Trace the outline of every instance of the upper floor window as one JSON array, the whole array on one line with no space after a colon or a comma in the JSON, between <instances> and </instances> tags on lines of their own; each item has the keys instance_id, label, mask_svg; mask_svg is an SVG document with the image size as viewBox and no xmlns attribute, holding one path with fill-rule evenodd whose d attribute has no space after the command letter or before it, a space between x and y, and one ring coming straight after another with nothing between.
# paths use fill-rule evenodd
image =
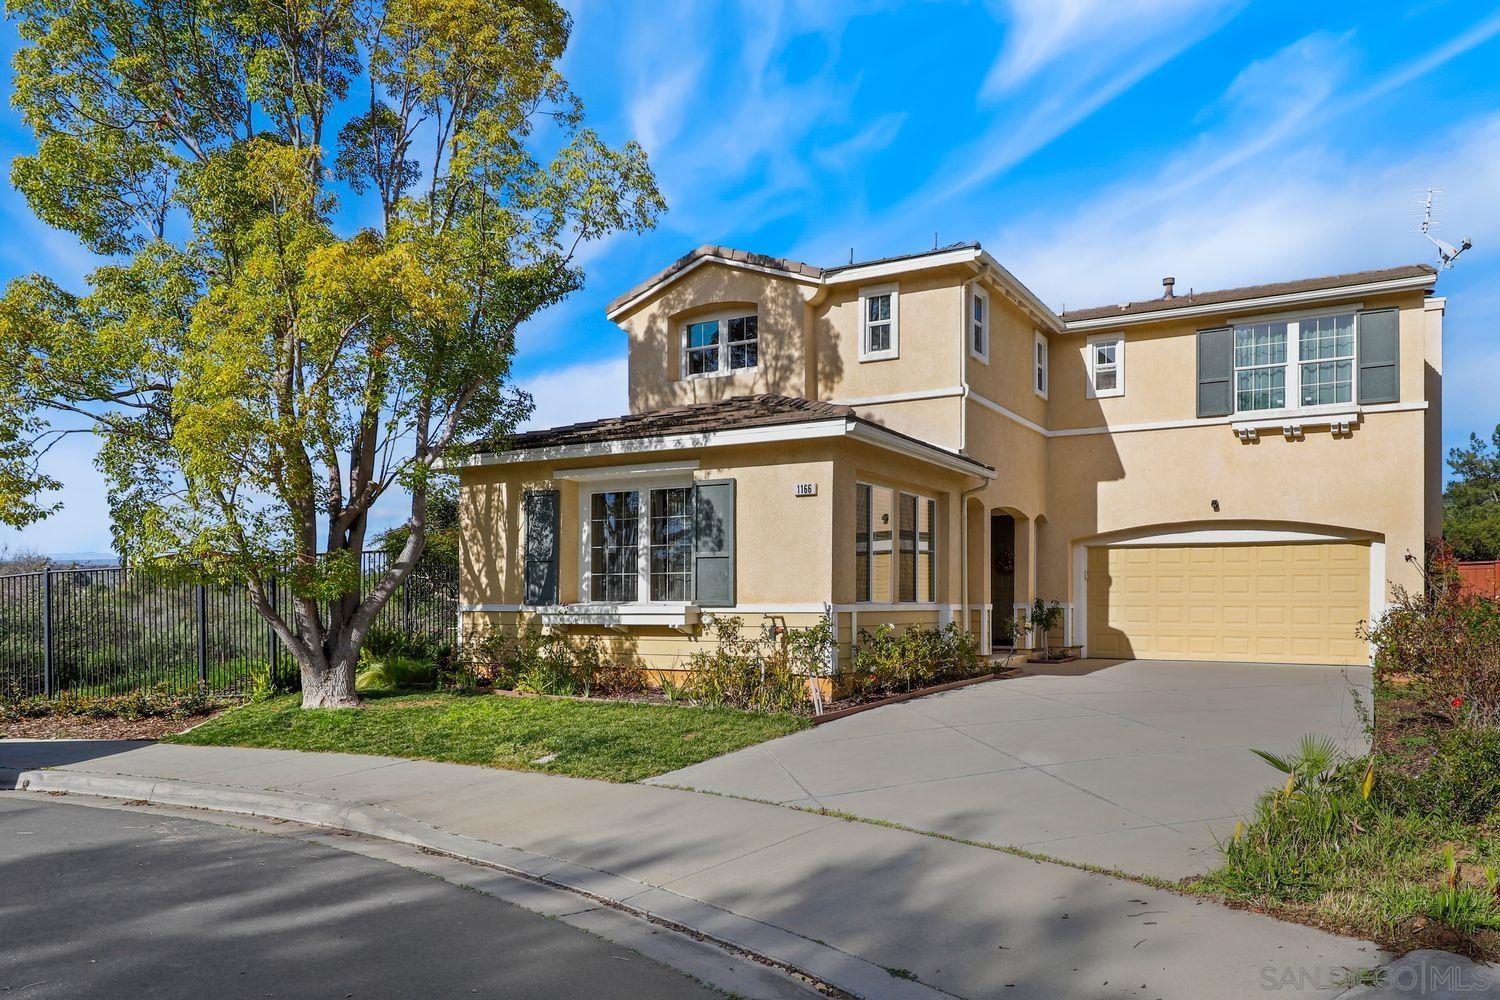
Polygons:
<instances>
[{"instance_id":1,"label":"upper floor window","mask_svg":"<svg viewBox=\"0 0 1500 1000\"><path fill-rule=\"evenodd\" d=\"M860 289L860 347L859 356L861 361L872 361L899 357L899 333L898 290L894 284Z\"/></svg>"},{"instance_id":2,"label":"upper floor window","mask_svg":"<svg viewBox=\"0 0 1500 1000\"><path fill-rule=\"evenodd\" d=\"M746 315L729 315L706 318L689 322L684 329L684 372L688 378L713 376L727 374L735 370L754 368L758 365L758 318L754 313Z\"/></svg>"},{"instance_id":3,"label":"upper floor window","mask_svg":"<svg viewBox=\"0 0 1500 1000\"><path fill-rule=\"evenodd\" d=\"M1241 324L1233 328L1235 408L1238 412L1286 409L1290 398L1302 407L1352 402L1355 364L1354 314L1338 314L1294 320Z\"/></svg>"},{"instance_id":4,"label":"upper floor window","mask_svg":"<svg viewBox=\"0 0 1500 1000\"><path fill-rule=\"evenodd\" d=\"M970 353L979 360L987 364L989 351L989 332L988 328L989 312L989 301L987 293L976 285L973 289L969 321Z\"/></svg>"},{"instance_id":5,"label":"upper floor window","mask_svg":"<svg viewBox=\"0 0 1500 1000\"><path fill-rule=\"evenodd\" d=\"M1042 333L1036 332L1034 339L1034 364L1033 387L1037 395L1046 398L1048 394L1048 383L1049 379L1048 364L1048 342Z\"/></svg>"},{"instance_id":6,"label":"upper floor window","mask_svg":"<svg viewBox=\"0 0 1500 1000\"><path fill-rule=\"evenodd\" d=\"M1087 396L1093 398L1119 396L1124 394L1124 361L1125 347L1123 335L1109 334L1089 338L1086 344Z\"/></svg>"}]
</instances>

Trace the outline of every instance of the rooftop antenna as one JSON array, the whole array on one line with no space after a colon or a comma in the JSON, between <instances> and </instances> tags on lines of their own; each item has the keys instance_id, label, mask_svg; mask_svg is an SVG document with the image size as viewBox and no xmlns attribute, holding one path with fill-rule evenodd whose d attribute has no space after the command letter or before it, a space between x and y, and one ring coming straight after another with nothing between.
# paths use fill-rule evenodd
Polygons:
<instances>
[{"instance_id":1,"label":"rooftop antenna","mask_svg":"<svg viewBox=\"0 0 1500 1000\"><path fill-rule=\"evenodd\" d=\"M1439 222L1433 218L1433 206L1435 194L1442 193L1442 189L1436 189L1429 187L1426 192L1420 231L1438 250L1441 262L1441 269L1449 269L1461 254L1472 247L1472 240L1466 236L1458 247L1434 236L1431 231L1439 227Z\"/></svg>"},{"instance_id":2,"label":"rooftop antenna","mask_svg":"<svg viewBox=\"0 0 1500 1000\"><path fill-rule=\"evenodd\" d=\"M933 239L933 249L936 250L938 249L938 232L934 230Z\"/></svg>"},{"instance_id":3,"label":"rooftop antenna","mask_svg":"<svg viewBox=\"0 0 1500 1000\"><path fill-rule=\"evenodd\" d=\"M852 246L849 251L849 259L848 263L853 266L854 262L854 249Z\"/></svg>"}]
</instances>

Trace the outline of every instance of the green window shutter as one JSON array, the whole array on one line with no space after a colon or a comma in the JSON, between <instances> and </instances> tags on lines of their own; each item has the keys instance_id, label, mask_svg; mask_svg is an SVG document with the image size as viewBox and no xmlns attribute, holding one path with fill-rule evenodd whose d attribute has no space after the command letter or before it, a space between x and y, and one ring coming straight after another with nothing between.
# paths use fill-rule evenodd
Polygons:
<instances>
[{"instance_id":1,"label":"green window shutter","mask_svg":"<svg viewBox=\"0 0 1500 1000\"><path fill-rule=\"evenodd\" d=\"M1197 417L1229 416L1233 411L1233 334L1229 327L1197 331L1197 366L1198 370Z\"/></svg>"},{"instance_id":2,"label":"green window shutter","mask_svg":"<svg viewBox=\"0 0 1500 1000\"><path fill-rule=\"evenodd\" d=\"M1398 402L1399 397L1399 314L1395 309L1361 312L1358 317L1358 380L1357 403L1366 404Z\"/></svg>"},{"instance_id":3,"label":"green window shutter","mask_svg":"<svg viewBox=\"0 0 1500 1000\"><path fill-rule=\"evenodd\" d=\"M559 492L555 490L525 491L523 499L524 563L524 604L531 606L553 605L558 603L559 551Z\"/></svg>"},{"instance_id":4,"label":"green window shutter","mask_svg":"<svg viewBox=\"0 0 1500 1000\"><path fill-rule=\"evenodd\" d=\"M724 607L735 605L735 483L733 479L697 482L694 488L694 599L697 604L712 607Z\"/></svg>"}]
</instances>

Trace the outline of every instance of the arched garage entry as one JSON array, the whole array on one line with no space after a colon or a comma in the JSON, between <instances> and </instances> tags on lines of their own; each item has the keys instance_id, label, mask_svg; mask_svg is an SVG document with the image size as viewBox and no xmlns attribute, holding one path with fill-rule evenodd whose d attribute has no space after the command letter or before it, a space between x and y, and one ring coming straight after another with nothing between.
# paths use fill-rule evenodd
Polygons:
<instances>
[{"instance_id":1,"label":"arched garage entry","mask_svg":"<svg viewBox=\"0 0 1500 1000\"><path fill-rule=\"evenodd\" d=\"M1369 647L1359 636L1359 624L1384 610L1385 548L1382 537L1342 528L1245 524L1175 526L1105 536L1074 543L1072 599L1088 657L1303 663L1367 664Z\"/></svg>"}]
</instances>

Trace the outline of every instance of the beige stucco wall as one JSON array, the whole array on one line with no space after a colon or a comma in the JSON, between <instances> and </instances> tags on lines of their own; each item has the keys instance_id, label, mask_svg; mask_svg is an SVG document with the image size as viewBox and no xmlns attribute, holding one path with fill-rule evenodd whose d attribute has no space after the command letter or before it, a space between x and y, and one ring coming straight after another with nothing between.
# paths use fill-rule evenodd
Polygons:
<instances>
[{"instance_id":1,"label":"beige stucco wall","mask_svg":"<svg viewBox=\"0 0 1500 1000\"><path fill-rule=\"evenodd\" d=\"M784 277L715 263L705 263L616 320L628 336L629 399L632 412L756 393L809 396L810 367L816 363L806 349L804 305L819 289ZM682 379L681 360L684 326L698 317L731 306L740 306L758 315L758 367L714 377Z\"/></svg>"},{"instance_id":2,"label":"beige stucco wall","mask_svg":"<svg viewBox=\"0 0 1500 1000\"><path fill-rule=\"evenodd\" d=\"M1363 298L1360 308L1400 307L1400 404L1398 412L1369 412L1346 438L1312 425L1294 442L1270 429L1254 442L1240 441L1227 422L1196 419L1196 331L1244 316L1234 312L1117 328L1125 334L1125 393L1119 397L1088 399L1084 360L1088 337L1112 328L1049 335L1049 397L1034 393L1032 362L1036 322L1015 305L1007 291L967 265L919 270L893 277L815 284L710 262L668 285L618 319L630 337L630 405L636 410L754 392L775 392L854 404L867 418L994 466L1000 477L967 501L970 602L989 601L989 514L1010 513L1017 523L1016 598L1072 599L1077 589L1075 551L1090 540L1172 526L1180 530L1244 527L1330 529L1384 541L1387 580L1411 586L1418 578L1403 556L1421 551L1424 535L1441 530L1441 311L1416 291ZM764 487L766 508L781 518L764 543L781 543L787 530L800 535L788 579L754 579L760 540L741 540L740 602L853 601L853 483L864 478L939 497L947 544L940 547L940 602L952 607L963 599L958 540L965 507L957 496L977 482L874 449L844 444L808 460L781 448L718 460L746 470L744 490ZM760 366L752 372L684 382L678 372L683 323L727 304L754 306L760 321ZM859 362L859 289L888 283L898 286L900 358ZM988 292L991 326L988 364L968 353L969 296L977 283ZM819 504L789 503L790 483L814 476L809 460L835 485ZM506 589L497 555L466 568L477 587ZM577 563L564 569L564 587L576 585ZM1339 308L1334 300L1287 314ZM489 504L486 493L476 492L468 503ZM704 466L703 477L731 474ZM817 539L801 526L817 521ZM1181 426L1133 429L1162 422Z\"/></svg>"}]
</instances>

